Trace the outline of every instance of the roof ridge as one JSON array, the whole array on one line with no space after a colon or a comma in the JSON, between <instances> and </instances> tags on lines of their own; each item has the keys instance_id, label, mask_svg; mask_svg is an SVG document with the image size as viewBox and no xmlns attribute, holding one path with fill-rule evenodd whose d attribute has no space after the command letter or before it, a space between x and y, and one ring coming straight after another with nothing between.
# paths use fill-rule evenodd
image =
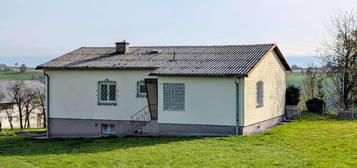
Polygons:
<instances>
[{"instance_id":1,"label":"roof ridge","mask_svg":"<svg viewBox=\"0 0 357 168\"><path fill-rule=\"evenodd\" d=\"M131 46L129 47L146 48L165 47L169 48L172 47L228 47L245 46L254 46L271 45L276 45L276 43L257 43L253 44L233 44L211 45L160 45L152 45L144 46L146 45L138 46ZM87 46L85 47L79 47L82 48L116 48L114 47L100 47L96 46L92 47L91 46Z\"/></svg>"}]
</instances>

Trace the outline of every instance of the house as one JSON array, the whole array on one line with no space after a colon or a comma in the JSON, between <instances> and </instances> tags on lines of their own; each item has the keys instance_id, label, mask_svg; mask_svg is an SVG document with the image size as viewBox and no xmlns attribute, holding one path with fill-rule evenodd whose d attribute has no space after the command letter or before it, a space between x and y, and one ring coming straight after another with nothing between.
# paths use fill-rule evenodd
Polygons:
<instances>
[{"instance_id":1,"label":"house","mask_svg":"<svg viewBox=\"0 0 357 168\"><path fill-rule=\"evenodd\" d=\"M285 103L286 73L290 68L276 44L240 45L210 46L131 46L125 42L117 42L115 47L82 47L41 65L36 69L43 69L47 77L48 101L48 137L85 137L109 135L132 135L136 134L147 135L242 135L260 132L276 125L283 119Z\"/></svg>"},{"instance_id":2,"label":"house","mask_svg":"<svg viewBox=\"0 0 357 168\"><path fill-rule=\"evenodd\" d=\"M12 124L13 128L20 128L20 121L19 116L18 109L14 100L13 99L12 93L9 88L17 81L13 80L0 80L0 95L4 95L3 96L0 100L0 121L3 129L4 128L11 128L11 124ZM29 117L29 127L34 128L43 128L44 118L41 108L37 107L32 111L32 112ZM40 89L44 89L45 87L44 83L41 82L36 80L23 80L24 88L31 89L31 90ZM22 119L25 119L25 115L24 118Z\"/></svg>"}]
</instances>

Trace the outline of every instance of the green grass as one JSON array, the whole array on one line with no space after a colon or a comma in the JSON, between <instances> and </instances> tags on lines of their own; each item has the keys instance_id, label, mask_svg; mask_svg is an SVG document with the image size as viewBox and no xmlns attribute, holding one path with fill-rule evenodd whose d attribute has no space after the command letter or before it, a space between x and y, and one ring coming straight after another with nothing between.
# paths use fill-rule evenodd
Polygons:
<instances>
[{"instance_id":1,"label":"green grass","mask_svg":"<svg viewBox=\"0 0 357 168\"><path fill-rule=\"evenodd\" d=\"M43 72L40 70L36 70L32 68L27 68L27 71L23 73L20 73L18 69L19 68L17 68L12 67L7 70L4 71L0 71L0 80L29 80L41 77L43 76Z\"/></svg>"},{"instance_id":2,"label":"green grass","mask_svg":"<svg viewBox=\"0 0 357 168\"><path fill-rule=\"evenodd\" d=\"M311 114L307 114L304 119L280 126L262 134L251 136L210 137L202 138L185 137L177 138L172 137L140 138L131 137L123 138L81 139L71 139L33 140L28 137L10 136L0 136L0 167L19 167L23 168L30 167L255 167L259 168L268 167L357 167L357 121L340 121L328 116L324 117Z\"/></svg>"}]
</instances>

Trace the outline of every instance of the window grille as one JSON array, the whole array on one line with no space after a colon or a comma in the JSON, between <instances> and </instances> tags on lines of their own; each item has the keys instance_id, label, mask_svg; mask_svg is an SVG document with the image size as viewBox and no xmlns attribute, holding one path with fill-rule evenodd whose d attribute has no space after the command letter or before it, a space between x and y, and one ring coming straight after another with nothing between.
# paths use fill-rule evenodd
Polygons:
<instances>
[{"instance_id":1,"label":"window grille","mask_svg":"<svg viewBox=\"0 0 357 168\"><path fill-rule=\"evenodd\" d=\"M116 81L112 81L108 79L102 81L98 81L98 105L116 105L116 100L117 92L116 85Z\"/></svg>"},{"instance_id":2,"label":"window grille","mask_svg":"<svg viewBox=\"0 0 357 168\"><path fill-rule=\"evenodd\" d=\"M260 81L256 83L256 102L257 100L256 105L258 107L262 107L264 104L264 83L261 81Z\"/></svg>"},{"instance_id":3,"label":"window grille","mask_svg":"<svg viewBox=\"0 0 357 168\"><path fill-rule=\"evenodd\" d=\"M115 133L114 128L115 128L114 124L101 124L101 130L102 134L114 134Z\"/></svg>"},{"instance_id":4,"label":"window grille","mask_svg":"<svg viewBox=\"0 0 357 168\"><path fill-rule=\"evenodd\" d=\"M143 80L139 80L141 81L137 81L137 97L146 97L147 95L147 89L145 85L145 81Z\"/></svg>"},{"instance_id":5,"label":"window grille","mask_svg":"<svg viewBox=\"0 0 357 168\"><path fill-rule=\"evenodd\" d=\"M185 84L183 83L164 83L163 86L163 110L166 111L184 111L185 105Z\"/></svg>"}]
</instances>

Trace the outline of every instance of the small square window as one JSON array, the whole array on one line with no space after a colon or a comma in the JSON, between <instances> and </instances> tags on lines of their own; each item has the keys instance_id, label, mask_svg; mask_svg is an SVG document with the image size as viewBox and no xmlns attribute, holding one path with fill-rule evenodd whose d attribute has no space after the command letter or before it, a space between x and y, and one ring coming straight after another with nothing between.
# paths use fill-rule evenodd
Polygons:
<instances>
[{"instance_id":1,"label":"small square window","mask_svg":"<svg viewBox=\"0 0 357 168\"><path fill-rule=\"evenodd\" d=\"M114 131L115 127L114 124L102 124L101 126L102 134L113 134L116 132Z\"/></svg>"},{"instance_id":2,"label":"small square window","mask_svg":"<svg viewBox=\"0 0 357 168\"><path fill-rule=\"evenodd\" d=\"M164 83L163 86L163 110L166 111L184 111L185 105L185 84L183 83Z\"/></svg>"},{"instance_id":3,"label":"small square window","mask_svg":"<svg viewBox=\"0 0 357 168\"><path fill-rule=\"evenodd\" d=\"M144 80L139 80L141 81L137 81L137 97L146 97L147 95L147 91L146 87L145 82Z\"/></svg>"}]
</instances>

